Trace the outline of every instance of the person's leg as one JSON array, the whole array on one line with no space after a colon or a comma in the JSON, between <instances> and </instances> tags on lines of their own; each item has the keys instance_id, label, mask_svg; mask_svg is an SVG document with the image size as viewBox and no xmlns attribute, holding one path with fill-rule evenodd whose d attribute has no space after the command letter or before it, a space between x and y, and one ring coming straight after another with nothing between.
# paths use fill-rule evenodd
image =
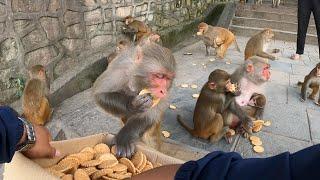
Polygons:
<instances>
[{"instance_id":1,"label":"person's leg","mask_svg":"<svg viewBox=\"0 0 320 180\"><path fill-rule=\"evenodd\" d=\"M303 54L304 53L304 49L306 36L308 26L311 12L311 8L312 2L308 0L309 1L303 0L298 0L298 16L297 14L298 19L298 23L297 42L297 46L296 55L295 55L290 58L295 59L299 59L299 55Z\"/></svg>"},{"instance_id":2,"label":"person's leg","mask_svg":"<svg viewBox=\"0 0 320 180\"><path fill-rule=\"evenodd\" d=\"M320 1L318 0L313 0L313 13L315 21L316 28L317 32L318 41L319 51L319 59L320 57Z\"/></svg>"}]
</instances>

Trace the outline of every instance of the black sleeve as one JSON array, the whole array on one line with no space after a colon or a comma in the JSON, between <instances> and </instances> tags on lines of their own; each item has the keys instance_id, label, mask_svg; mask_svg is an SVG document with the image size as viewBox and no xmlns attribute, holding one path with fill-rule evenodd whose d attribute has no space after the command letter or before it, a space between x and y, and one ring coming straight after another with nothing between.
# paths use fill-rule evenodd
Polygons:
<instances>
[{"instance_id":1,"label":"black sleeve","mask_svg":"<svg viewBox=\"0 0 320 180\"><path fill-rule=\"evenodd\" d=\"M12 108L5 106L0 106L0 164L2 163L6 163L11 161L16 149L16 146L23 134L24 128L22 121L18 119L18 115Z\"/></svg>"}]
</instances>

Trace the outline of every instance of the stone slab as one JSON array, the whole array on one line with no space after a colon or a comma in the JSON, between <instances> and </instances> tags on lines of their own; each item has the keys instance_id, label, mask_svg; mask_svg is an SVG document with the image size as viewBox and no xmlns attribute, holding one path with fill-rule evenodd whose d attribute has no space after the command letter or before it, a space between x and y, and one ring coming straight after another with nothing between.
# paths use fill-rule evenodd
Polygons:
<instances>
[{"instance_id":1,"label":"stone slab","mask_svg":"<svg viewBox=\"0 0 320 180\"><path fill-rule=\"evenodd\" d=\"M306 109L303 107L297 107L282 103L278 103L268 102L266 106L265 111L264 119L272 121L272 125L268 128L264 128L263 131L268 132L275 134L293 138L307 141L311 141L310 140L309 126L307 118Z\"/></svg>"},{"instance_id":2,"label":"stone slab","mask_svg":"<svg viewBox=\"0 0 320 180\"><path fill-rule=\"evenodd\" d=\"M305 66L299 65L294 65L293 63L292 68L292 72L293 70L292 74L299 75L304 75L304 76L310 73L310 72L314 67L307 66L303 65Z\"/></svg>"},{"instance_id":3,"label":"stone slab","mask_svg":"<svg viewBox=\"0 0 320 180\"><path fill-rule=\"evenodd\" d=\"M265 132L260 132L256 134L261 140L263 142L264 152L260 154L256 153L253 151L253 147L250 143L248 139L242 138L239 139L239 142L235 150L235 151L239 153L245 158L255 158L268 157L276 155L285 152L289 151L289 152L293 153L307 147L311 146L312 144L311 142L303 141L295 139L277 135L271 133Z\"/></svg>"},{"instance_id":4,"label":"stone slab","mask_svg":"<svg viewBox=\"0 0 320 180\"><path fill-rule=\"evenodd\" d=\"M308 117L310 122L310 126L311 136L312 140L318 140L319 143L320 139L320 107L318 107L317 110L309 109L307 109Z\"/></svg>"},{"instance_id":5,"label":"stone slab","mask_svg":"<svg viewBox=\"0 0 320 180\"><path fill-rule=\"evenodd\" d=\"M271 103L281 103L285 104L287 101L287 86L276 84L272 82L267 82L265 86L265 94L267 98L267 102L270 104Z\"/></svg>"}]
</instances>

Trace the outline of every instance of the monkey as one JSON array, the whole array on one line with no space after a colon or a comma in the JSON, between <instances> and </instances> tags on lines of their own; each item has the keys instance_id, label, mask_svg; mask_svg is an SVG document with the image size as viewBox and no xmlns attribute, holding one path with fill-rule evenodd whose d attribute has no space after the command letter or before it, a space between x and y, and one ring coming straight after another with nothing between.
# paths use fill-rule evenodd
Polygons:
<instances>
[{"instance_id":1,"label":"monkey","mask_svg":"<svg viewBox=\"0 0 320 180\"><path fill-rule=\"evenodd\" d=\"M148 137L145 133L150 133L149 135L154 138L156 142L162 142L158 139L160 132L160 125L164 112L168 106L168 94L175 76L176 70L176 62L172 52L168 49L161 46L150 40L147 40L142 43L131 47L117 56L103 73L98 77L93 86L93 95L96 105L104 110L105 112L121 119L124 125L115 137L113 141L116 146L116 155L119 157L130 157L135 151L135 142L141 139L145 142L151 139L146 140L140 137ZM139 94L146 89L150 92ZM157 143L157 147L161 146Z\"/></svg>"},{"instance_id":2,"label":"monkey","mask_svg":"<svg viewBox=\"0 0 320 180\"><path fill-rule=\"evenodd\" d=\"M135 20L132 16L128 16L124 18L125 26L123 29L123 32L126 34L133 35L133 42L140 41L142 37L149 35L151 33L151 29L143 22L138 20Z\"/></svg>"},{"instance_id":3,"label":"monkey","mask_svg":"<svg viewBox=\"0 0 320 180\"><path fill-rule=\"evenodd\" d=\"M236 90L232 85L230 74L220 69L217 69L210 73L208 80L204 85L201 90L200 95L196 103L193 118L194 125L194 129L187 126L181 119L180 115L176 116L178 121L191 135L205 139L210 139L211 142L218 142L223 136L229 144L232 140L231 135L229 132L229 125L231 124L226 124L223 118L222 113L227 109L233 112L239 116L244 121L249 118L244 115L240 106L235 103Z\"/></svg>"},{"instance_id":4,"label":"monkey","mask_svg":"<svg viewBox=\"0 0 320 180\"><path fill-rule=\"evenodd\" d=\"M267 28L269 29L265 29L257 34L250 38L246 45L245 50L245 60L253 56L259 56L265 58L272 59L270 60L274 60L278 59L274 56L267 53L266 51L268 48L270 42L274 36L272 29Z\"/></svg>"},{"instance_id":5,"label":"monkey","mask_svg":"<svg viewBox=\"0 0 320 180\"><path fill-rule=\"evenodd\" d=\"M263 119L264 109L264 108L266 104L266 98L263 94L253 93L247 106L244 107L244 109L250 117L253 117L255 119Z\"/></svg>"},{"instance_id":6,"label":"monkey","mask_svg":"<svg viewBox=\"0 0 320 180\"><path fill-rule=\"evenodd\" d=\"M27 119L34 124L39 125L43 125L49 120L52 113L52 112L49 101L48 102L49 88L49 83L47 79L46 74L45 68L41 65L34 65L29 71L29 79L26 84L25 88L23 92L22 101L23 116Z\"/></svg>"},{"instance_id":7,"label":"monkey","mask_svg":"<svg viewBox=\"0 0 320 180\"><path fill-rule=\"evenodd\" d=\"M276 8L280 6L281 0L272 0L272 5L273 9L275 6Z\"/></svg>"},{"instance_id":8,"label":"monkey","mask_svg":"<svg viewBox=\"0 0 320 180\"><path fill-rule=\"evenodd\" d=\"M116 48L116 50L115 50L111 53L108 55L107 60L108 64L111 63L112 59L113 61L117 55L123 51L127 49L131 46L131 43L129 41L125 40L122 40L118 42Z\"/></svg>"},{"instance_id":9,"label":"monkey","mask_svg":"<svg viewBox=\"0 0 320 180\"><path fill-rule=\"evenodd\" d=\"M198 29L197 36L201 38L204 43L206 47L206 56L209 56L209 47L215 48L217 56L222 59L223 59L227 50L232 43L234 43L238 52L241 52L238 45L234 34L228 30L224 28L220 27L214 27L203 22L202 22L198 25Z\"/></svg>"},{"instance_id":10,"label":"monkey","mask_svg":"<svg viewBox=\"0 0 320 180\"><path fill-rule=\"evenodd\" d=\"M235 97L236 104L242 107L243 113L248 117L250 113L246 111L246 107L252 99L256 99L257 104L254 105L260 107L255 107L251 106L252 108L256 108L256 112L253 114L258 118L263 118L263 114L265 106L266 105L260 102L260 97L263 103L263 98L267 98L262 94L263 90L261 86L270 79L271 75L270 70L270 66L267 61L268 60L257 56L253 56L248 59L245 63L235 70L231 75L231 81L239 87L240 91L240 95ZM227 109L223 115L224 121L232 127L238 127L238 130L245 136L252 133L252 124L253 126L252 118L254 117L250 117L249 120L242 122L235 117L233 112L231 112Z\"/></svg>"},{"instance_id":11,"label":"monkey","mask_svg":"<svg viewBox=\"0 0 320 180\"><path fill-rule=\"evenodd\" d=\"M263 4L262 0L255 0L255 4L259 4L262 5Z\"/></svg>"},{"instance_id":12,"label":"monkey","mask_svg":"<svg viewBox=\"0 0 320 180\"><path fill-rule=\"evenodd\" d=\"M317 92L320 92L319 90L320 82L320 63L318 63L314 69L304 78L304 82L298 82L298 85L302 86L301 89L301 95L300 99L303 103L306 99L306 96L308 87L312 89L312 93L309 95L309 99L314 100L316 100L315 99ZM317 102L314 103L320 106L320 94L319 95Z\"/></svg>"}]
</instances>

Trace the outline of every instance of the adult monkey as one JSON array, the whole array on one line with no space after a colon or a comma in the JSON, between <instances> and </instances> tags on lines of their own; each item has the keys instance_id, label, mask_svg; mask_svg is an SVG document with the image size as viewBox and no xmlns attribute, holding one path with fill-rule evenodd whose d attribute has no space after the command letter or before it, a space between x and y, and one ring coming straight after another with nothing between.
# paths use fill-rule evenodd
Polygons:
<instances>
[{"instance_id":1,"label":"adult monkey","mask_svg":"<svg viewBox=\"0 0 320 180\"><path fill-rule=\"evenodd\" d=\"M172 82L175 76L176 66L175 60L170 50L159 45L147 39L135 47L131 47L117 56L110 64L106 71L94 82L93 92L96 104L107 112L123 120L124 126L115 137L114 142L116 146L116 156L129 157L134 153L135 149L134 143L150 129L152 137L160 135L160 124L165 110L168 106L167 99L168 90L171 88ZM139 94L143 89L147 89L151 93ZM154 98L160 100L157 104L153 103ZM160 140L155 137L159 143Z\"/></svg>"},{"instance_id":2,"label":"adult monkey","mask_svg":"<svg viewBox=\"0 0 320 180\"><path fill-rule=\"evenodd\" d=\"M252 116L255 118L263 118L263 111L266 104L260 104L256 107L249 104L252 99L255 99L255 102L265 102L265 97L262 93L263 89L262 90L261 85L268 81L270 78L270 65L268 64L266 59L256 56L250 58L231 75L231 80L233 83L237 83L241 91L241 94L235 98L238 105L244 108L243 109L244 113L249 114L245 111L248 104L252 108L256 108L256 113ZM233 113L228 110L224 114L224 119L226 123L233 124L235 127L238 123L238 119L234 117ZM252 131L252 120L242 123L242 128L250 134ZM261 98L261 101L258 99Z\"/></svg>"},{"instance_id":3,"label":"adult monkey","mask_svg":"<svg viewBox=\"0 0 320 180\"><path fill-rule=\"evenodd\" d=\"M318 101L314 103L320 106L320 94L319 90L320 82L320 63L318 63L314 69L307 75L305 77L303 82L298 82L298 86L302 86L301 89L301 95L300 99L303 103L306 99L308 87L312 89L312 93L310 94L308 98L314 101L317 93L319 94Z\"/></svg>"}]
</instances>

